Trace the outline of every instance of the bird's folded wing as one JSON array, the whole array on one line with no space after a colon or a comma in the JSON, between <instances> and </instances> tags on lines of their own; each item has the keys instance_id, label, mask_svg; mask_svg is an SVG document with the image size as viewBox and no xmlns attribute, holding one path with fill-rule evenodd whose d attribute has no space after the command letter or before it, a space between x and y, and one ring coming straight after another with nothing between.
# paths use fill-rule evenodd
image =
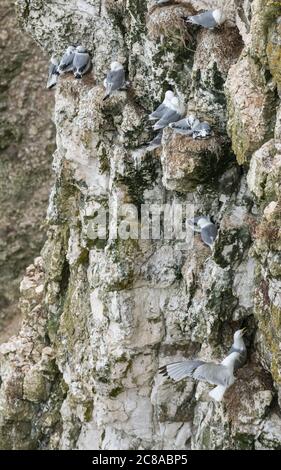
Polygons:
<instances>
[{"instance_id":1,"label":"bird's folded wing","mask_svg":"<svg viewBox=\"0 0 281 470\"><path fill-rule=\"evenodd\" d=\"M78 70L82 70L88 65L90 58L88 53L80 53L75 55L73 63L73 68Z\"/></svg>"},{"instance_id":2,"label":"bird's folded wing","mask_svg":"<svg viewBox=\"0 0 281 470\"><path fill-rule=\"evenodd\" d=\"M194 16L189 17L189 20L193 23L197 24L207 28L212 28L216 26L217 26L217 24L212 13L212 11L208 11Z\"/></svg>"},{"instance_id":3,"label":"bird's folded wing","mask_svg":"<svg viewBox=\"0 0 281 470\"><path fill-rule=\"evenodd\" d=\"M195 371L193 375L194 379L205 381L211 384L216 385L228 386L231 381L232 375L227 367L219 364L209 363L205 363L198 367Z\"/></svg>"},{"instance_id":4,"label":"bird's folded wing","mask_svg":"<svg viewBox=\"0 0 281 470\"><path fill-rule=\"evenodd\" d=\"M176 381L179 381L187 377L192 377L194 372L200 365L204 364L204 362L199 360L192 360L188 361L184 361L172 363L162 367L159 369L160 373L171 378Z\"/></svg>"},{"instance_id":5,"label":"bird's folded wing","mask_svg":"<svg viewBox=\"0 0 281 470\"><path fill-rule=\"evenodd\" d=\"M165 104L162 103L149 115L149 119L152 120L160 119L167 110L167 108Z\"/></svg>"},{"instance_id":6,"label":"bird's folded wing","mask_svg":"<svg viewBox=\"0 0 281 470\"><path fill-rule=\"evenodd\" d=\"M159 128L166 127L169 123L178 121L179 120L181 116L177 111L173 110L168 110L159 121L155 124L155 128Z\"/></svg>"}]
</instances>

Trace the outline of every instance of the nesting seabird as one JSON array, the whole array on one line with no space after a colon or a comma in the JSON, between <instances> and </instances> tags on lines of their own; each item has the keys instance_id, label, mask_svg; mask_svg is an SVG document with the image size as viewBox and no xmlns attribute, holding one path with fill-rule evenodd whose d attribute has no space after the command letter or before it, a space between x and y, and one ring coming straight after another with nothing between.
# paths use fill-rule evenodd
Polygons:
<instances>
[{"instance_id":1,"label":"nesting seabird","mask_svg":"<svg viewBox=\"0 0 281 470\"><path fill-rule=\"evenodd\" d=\"M78 46L75 51L73 62L73 72L76 79L81 79L84 75L90 71L92 67L92 63L90 55L86 49L86 48L82 46Z\"/></svg>"},{"instance_id":2,"label":"nesting seabird","mask_svg":"<svg viewBox=\"0 0 281 470\"><path fill-rule=\"evenodd\" d=\"M167 90L169 91L166 91L164 100L163 101L149 116L149 120L159 120L165 113L168 109L169 105L171 101L174 96L174 94L171 90Z\"/></svg>"},{"instance_id":3,"label":"nesting seabird","mask_svg":"<svg viewBox=\"0 0 281 470\"><path fill-rule=\"evenodd\" d=\"M197 124L193 126L192 131L192 135L193 139L205 139L211 136L212 132L212 130L210 126L207 122L199 122L199 120Z\"/></svg>"},{"instance_id":4,"label":"nesting seabird","mask_svg":"<svg viewBox=\"0 0 281 470\"><path fill-rule=\"evenodd\" d=\"M171 123L170 122L169 127L173 129L176 133L188 136L191 136L193 133L193 129L197 127L200 123L200 122L195 116L191 115L189 115L189 116L176 122Z\"/></svg>"},{"instance_id":5,"label":"nesting seabird","mask_svg":"<svg viewBox=\"0 0 281 470\"><path fill-rule=\"evenodd\" d=\"M75 51L75 47L73 46L69 46L66 50L61 59L59 64L58 69L59 74L63 74L69 72L71 72L73 69L73 62Z\"/></svg>"},{"instance_id":6,"label":"nesting seabird","mask_svg":"<svg viewBox=\"0 0 281 470\"><path fill-rule=\"evenodd\" d=\"M209 216L200 216L198 217L197 217L187 221L187 222L195 232L199 232L201 234L201 238L204 243L212 249L216 238L217 236L217 227L211 220Z\"/></svg>"},{"instance_id":7,"label":"nesting seabird","mask_svg":"<svg viewBox=\"0 0 281 470\"><path fill-rule=\"evenodd\" d=\"M105 81L104 79L104 84L106 91L106 93L104 99L105 100L115 91L119 90L125 86L126 85L125 76L125 71L123 65L122 65L118 62L115 61L111 63L110 70L107 74Z\"/></svg>"},{"instance_id":8,"label":"nesting seabird","mask_svg":"<svg viewBox=\"0 0 281 470\"><path fill-rule=\"evenodd\" d=\"M198 25L208 29L214 29L214 28L219 26L223 23L225 22L226 18L224 12L220 9L216 9L214 10L206 11L197 15L185 17L182 18L188 23L190 23Z\"/></svg>"},{"instance_id":9,"label":"nesting seabird","mask_svg":"<svg viewBox=\"0 0 281 470\"><path fill-rule=\"evenodd\" d=\"M50 62L49 68L48 77L46 88L49 89L53 88L57 83L58 78L59 74L58 67L58 60L53 56L52 55Z\"/></svg>"},{"instance_id":10,"label":"nesting seabird","mask_svg":"<svg viewBox=\"0 0 281 470\"><path fill-rule=\"evenodd\" d=\"M246 347L243 338L245 331L245 327L235 332L232 346L228 354L220 364L198 360L189 360L168 364L160 368L159 370L162 375L167 376L177 382L188 377L192 378L199 381L203 381L216 386L213 390L209 392L209 396L216 401L222 401L225 391L235 382L234 372L245 364L247 356Z\"/></svg>"},{"instance_id":11,"label":"nesting seabird","mask_svg":"<svg viewBox=\"0 0 281 470\"><path fill-rule=\"evenodd\" d=\"M168 107L167 109L161 118L156 123L153 128L155 130L159 130L164 128L168 126L170 123L175 122L181 119L184 114L185 110L185 108L178 97L176 97L176 96L172 98L170 103L168 103Z\"/></svg>"}]
</instances>

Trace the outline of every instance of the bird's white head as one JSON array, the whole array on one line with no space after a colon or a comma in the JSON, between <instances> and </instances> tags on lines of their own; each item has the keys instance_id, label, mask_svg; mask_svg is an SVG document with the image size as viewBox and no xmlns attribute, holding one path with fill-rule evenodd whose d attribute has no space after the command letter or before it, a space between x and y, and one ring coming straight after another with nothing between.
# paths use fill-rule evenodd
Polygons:
<instances>
[{"instance_id":1,"label":"bird's white head","mask_svg":"<svg viewBox=\"0 0 281 470\"><path fill-rule=\"evenodd\" d=\"M165 95L165 99L167 100L171 100L174 96L174 95L173 91L169 90L167 91L166 91Z\"/></svg>"},{"instance_id":2,"label":"bird's white head","mask_svg":"<svg viewBox=\"0 0 281 470\"><path fill-rule=\"evenodd\" d=\"M226 18L225 14L222 9L217 9L213 11L213 16L217 24L220 25L225 22Z\"/></svg>"},{"instance_id":3,"label":"bird's white head","mask_svg":"<svg viewBox=\"0 0 281 470\"><path fill-rule=\"evenodd\" d=\"M83 46L78 46L76 49L77 52L80 53L86 53L87 51L85 47Z\"/></svg>"},{"instance_id":4,"label":"bird's white head","mask_svg":"<svg viewBox=\"0 0 281 470\"><path fill-rule=\"evenodd\" d=\"M246 328L242 328L244 329L237 330L234 334L234 341L241 339L245 334L246 332Z\"/></svg>"},{"instance_id":5,"label":"bird's white head","mask_svg":"<svg viewBox=\"0 0 281 470\"><path fill-rule=\"evenodd\" d=\"M114 71L121 70L123 67L119 62L115 61L111 63L111 71Z\"/></svg>"},{"instance_id":6,"label":"bird's white head","mask_svg":"<svg viewBox=\"0 0 281 470\"><path fill-rule=\"evenodd\" d=\"M197 224L201 229L210 224L211 222L210 217L208 216L202 216L202 217L198 219Z\"/></svg>"},{"instance_id":7,"label":"bird's white head","mask_svg":"<svg viewBox=\"0 0 281 470\"><path fill-rule=\"evenodd\" d=\"M75 51L75 47L73 46L69 46L66 51L68 54L69 54Z\"/></svg>"},{"instance_id":8,"label":"bird's white head","mask_svg":"<svg viewBox=\"0 0 281 470\"><path fill-rule=\"evenodd\" d=\"M56 56L52 55L51 58L51 62L53 65L57 65L58 66L59 65L58 58L57 60Z\"/></svg>"}]
</instances>

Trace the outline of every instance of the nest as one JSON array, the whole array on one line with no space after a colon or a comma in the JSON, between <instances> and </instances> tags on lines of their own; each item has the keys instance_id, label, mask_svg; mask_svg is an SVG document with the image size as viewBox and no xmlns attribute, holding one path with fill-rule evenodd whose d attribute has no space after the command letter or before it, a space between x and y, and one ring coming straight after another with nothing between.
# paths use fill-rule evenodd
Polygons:
<instances>
[{"instance_id":1,"label":"nest","mask_svg":"<svg viewBox=\"0 0 281 470\"><path fill-rule=\"evenodd\" d=\"M192 37L182 17L185 16L189 16L194 14L194 9L189 5L182 5L177 4L164 7L156 8L149 13L147 24L148 34L150 38L154 40L163 37L178 41L180 40L184 45L192 40Z\"/></svg>"}]
</instances>

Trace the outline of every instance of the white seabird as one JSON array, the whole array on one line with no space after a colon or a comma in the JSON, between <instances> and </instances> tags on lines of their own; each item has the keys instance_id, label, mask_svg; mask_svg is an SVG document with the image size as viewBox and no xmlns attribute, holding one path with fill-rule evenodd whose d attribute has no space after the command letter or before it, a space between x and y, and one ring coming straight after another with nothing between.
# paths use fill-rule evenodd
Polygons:
<instances>
[{"instance_id":1,"label":"white seabird","mask_svg":"<svg viewBox=\"0 0 281 470\"><path fill-rule=\"evenodd\" d=\"M66 50L61 59L59 64L58 69L59 74L63 74L69 72L71 72L73 69L73 62L75 51L75 47L73 46L69 46Z\"/></svg>"},{"instance_id":2,"label":"white seabird","mask_svg":"<svg viewBox=\"0 0 281 470\"><path fill-rule=\"evenodd\" d=\"M159 120L165 113L168 109L169 105L170 104L172 99L175 95L174 95L173 91L169 90L167 91L166 91L164 100L163 101L149 116L149 120Z\"/></svg>"},{"instance_id":3,"label":"white seabird","mask_svg":"<svg viewBox=\"0 0 281 470\"><path fill-rule=\"evenodd\" d=\"M159 370L162 375L170 377L177 382L188 377L198 380L207 382L212 385L217 385L213 390L209 392L209 396L216 401L222 401L225 391L235 382L234 372L245 364L247 355L246 347L243 338L245 331L245 327L235 332L232 346L228 354L220 364L198 360L190 360L172 363L162 366Z\"/></svg>"},{"instance_id":4,"label":"white seabird","mask_svg":"<svg viewBox=\"0 0 281 470\"><path fill-rule=\"evenodd\" d=\"M195 232L199 232L201 234L201 238L204 243L212 249L216 238L217 236L217 226L211 221L209 216L201 216L188 220L187 221L187 222Z\"/></svg>"},{"instance_id":5,"label":"white seabird","mask_svg":"<svg viewBox=\"0 0 281 470\"><path fill-rule=\"evenodd\" d=\"M204 139L210 137L212 133L212 130L210 126L207 122L198 122L198 124L192 127L192 135L193 139Z\"/></svg>"},{"instance_id":6,"label":"white seabird","mask_svg":"<svg viewBox=\"0 0 281 470\"><path fill-rule=\"evenodd\" d=\"M106 89L106 93L104 98L102 99L105 100L115 91L119 90L125 86L126 85L125 76L125 71L123 65L122 65L118 62L115 61L111 63L110 70L107 74L107 75L104 81L104 85Z\"/></svg>"},{"instance_id":7,"label":"white seabird","mask_svg":"<svg viewBox=\"0 0 281 470\"><path fill-rule=\"evenodd\" d=\"M170 123L175 122L181 119L185 112L185 108L183 104L179 99L179 98L175 96L171 100L169 104L168 102L168 107L167 109L161 118L155 124L153 128L155 130L159 130L164 128L168 126Z\"/></svg>"},{"instance_id":8,"label":"white seabird","mask_svg":"<svg viewBox=\"0 0 281 470\"><path fill-rule=\"evenodd\" d=\"M57 59L53 56L52 55L50 62L49 68L48 77L46 88L49 89L53 88L57 83L58 78L59 74L58 67L59 64Z\"/></svg>"},{"instance_id":9,"label":"white seabird","mask_svg":"<svg viewBox=\"0 0 281 470\"><path fill-rule=\"evenodd\" d=\"M206 11L197 15L185 17L182 18L188 23L190 23L198 25L208 29L213 29L218 26L219 26L225 22L226 18L224 12L220 9L216 9L214 10Z\"/></svg>"},{"instance_id":10,"label":"white seabird","mask_svg":"<svg viewBox=\"0 0 281 470\"><path fill-rule=\"evenodd\" d=\"M84 75L90 71L92 67L92 63L90 55L87 51L85 47L81 46L78 46L75 51L74 57L73 60L73 72L76 79L81 79L83 75Z\"/></svg>"},{"instance_id":11,"label":"white seabird","mask_svg":"<svg viewBox=\"0 0 281 470\"><path fill-rule=\"evenodd\" d=\"M177 133L183 135L191 136L193 133L193 129L197 127L200 123L200 122L195 116L191 115L189 115L189 116L176 122L170 123L169 126L172 129Z\"/></svg>"}]
</instances>

